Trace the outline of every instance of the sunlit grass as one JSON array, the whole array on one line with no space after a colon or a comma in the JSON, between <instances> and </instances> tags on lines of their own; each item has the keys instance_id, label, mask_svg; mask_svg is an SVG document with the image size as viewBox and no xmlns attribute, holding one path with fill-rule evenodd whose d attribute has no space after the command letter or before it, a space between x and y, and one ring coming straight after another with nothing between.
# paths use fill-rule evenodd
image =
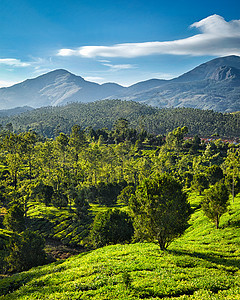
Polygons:
<instances>
[{"instance_id":1,"label":"sunlit grass","mask_svg":"<svg viewBox=\"0 0 240 300\"><path fill-rule=\"evenodd\" d=\"M0 299L123 299L213 299L220 300L227 299L236 300L240 299L240 225L240 197L236 197L235 202L231 204L228 212L221 217L220 224L220 229L216 229L214 224L210 222L200 209L196 209L191 218L189 227L183 236L173 242L165 252L159 250L158 245L151 243L140 243L125 245L112 245L72 257L66 260L33 269L1 280L0 285L0 291L5 294ZM131 277L131 283L127 289L123 278L126 273ZM196 199L192 196L191 203L197 203L200 199Z\"/></svg>"}]
</instances>

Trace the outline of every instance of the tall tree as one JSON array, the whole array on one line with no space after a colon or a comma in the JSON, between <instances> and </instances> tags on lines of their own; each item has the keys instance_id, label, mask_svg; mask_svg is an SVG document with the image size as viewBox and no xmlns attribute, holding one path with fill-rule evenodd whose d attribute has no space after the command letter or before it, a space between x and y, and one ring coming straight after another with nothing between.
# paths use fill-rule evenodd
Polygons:
<instances>
[{"instance_id":1,"label":"tall tree","mask_svg":"<svg viewBox=\"0 0 240 300\"><path fill-rule=\"evenodd\" d=\"M227 210L227 208L229 204L229 195L228 190L226 186L223 182L218 182L205 191L204 196L202 203L202 207L207 217L213 221L214 221L217 229L219 228L219 222L220 218Z\"/></svg>"},{"instance_id":2,"label":"tall tree","mask_svg":"<svg viewBox=\"0 0 240 300\"><path fill-rule=\"evenodd\" d=\"M234 203L234 199L235 195L237 190L238 192L238 177L240 177L240 148L230 148L227 153L227 156L225 160L223 165L225 169L225 172L227 176L228 183L230 182L231 187L232 199ZM232 177L231 181L230 178L230 177Z\"/></svg>"}]
</instances>

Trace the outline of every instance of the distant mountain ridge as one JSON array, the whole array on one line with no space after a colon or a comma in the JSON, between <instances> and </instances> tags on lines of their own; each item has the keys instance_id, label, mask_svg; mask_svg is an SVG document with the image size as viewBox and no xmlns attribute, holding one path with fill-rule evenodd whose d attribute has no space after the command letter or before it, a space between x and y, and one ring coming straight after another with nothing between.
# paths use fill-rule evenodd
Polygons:
<instances>
[{"instance_id":1,"label":"distant mountain ridge","mask_svg":"<svg viewBox=\"0 0 240 300\"><path fill-rule=\"evenodd\" d=\"M9 87L0 89L0 109L6 109L24 106L37 107L62 105L71 102L81 102L86 103L103 99L113 99L132 100L143 103L162 108L167 107L189 107L203 109L211 109L221 112L232 112L240 110L240 57L236 56L228 56L211 60L176 78L170 80L152 79L146 81L140 82L128 87L124 87L115 83L109 83L101 84L87 81L81 77L62 69L55 70L40 76Z\"/></svg>"}]
</instances>

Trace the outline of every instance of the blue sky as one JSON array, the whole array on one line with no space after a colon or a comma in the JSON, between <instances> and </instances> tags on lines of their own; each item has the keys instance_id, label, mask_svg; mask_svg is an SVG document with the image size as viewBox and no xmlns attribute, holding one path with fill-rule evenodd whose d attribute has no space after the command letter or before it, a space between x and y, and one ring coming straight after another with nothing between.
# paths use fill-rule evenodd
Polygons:
<instances>
[{"instance_id":1,"label":"blue sky","mask_svg":"<svg viewBox=\"0 0 240 300\"><path fill-rule=\"evenodd\" d=\"M49 1L41 0L0 0L0 87L7 86L26 79L35 77L52 70L62 68L95 82L116 82L123 85L129 85L139 81L155 78L173 78L212 58L234 54L240 56L240 4L238 0L219 1L163 1L159 0L137 1L110 1L104 0L100 1L54 0Z\"/></svg>"}]
</instances>

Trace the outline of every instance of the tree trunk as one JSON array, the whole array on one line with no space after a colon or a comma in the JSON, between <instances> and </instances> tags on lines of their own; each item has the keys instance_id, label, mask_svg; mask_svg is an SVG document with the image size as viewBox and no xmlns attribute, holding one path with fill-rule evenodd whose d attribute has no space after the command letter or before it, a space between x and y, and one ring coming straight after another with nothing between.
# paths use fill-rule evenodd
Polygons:
<instances>
[{"instance_id":1,"label":"tree trunk","mask_svg":"<svg viewBox=\"0 0 240 300\"><path fill-rule=\"evenodd\" d=\"M159 245L161 250L164 251L166 250L165 244L166 244L164 240L165 239L160 238L158 239L158 243Z\"/></svg>"},{"instance_id":2,"label":"tree trunk","mask_svg":"<svg viewBox=\"0 0 240 300\"><path fill-rule=\"evenodd\" d=\"M233 204L234 202L234 171L233 173L232 186L232 192Z\"/></svg>"},{"instance_id":3,"label":"tree trunk","mask_svg":"<svg viewBox=\"0 0 240 300\"><path fill-rule=\"evenodd\" d=\"M219 229L219 216L217 215L215 220L216 228L217 229Z\"/></svg>"}]
</instances>

